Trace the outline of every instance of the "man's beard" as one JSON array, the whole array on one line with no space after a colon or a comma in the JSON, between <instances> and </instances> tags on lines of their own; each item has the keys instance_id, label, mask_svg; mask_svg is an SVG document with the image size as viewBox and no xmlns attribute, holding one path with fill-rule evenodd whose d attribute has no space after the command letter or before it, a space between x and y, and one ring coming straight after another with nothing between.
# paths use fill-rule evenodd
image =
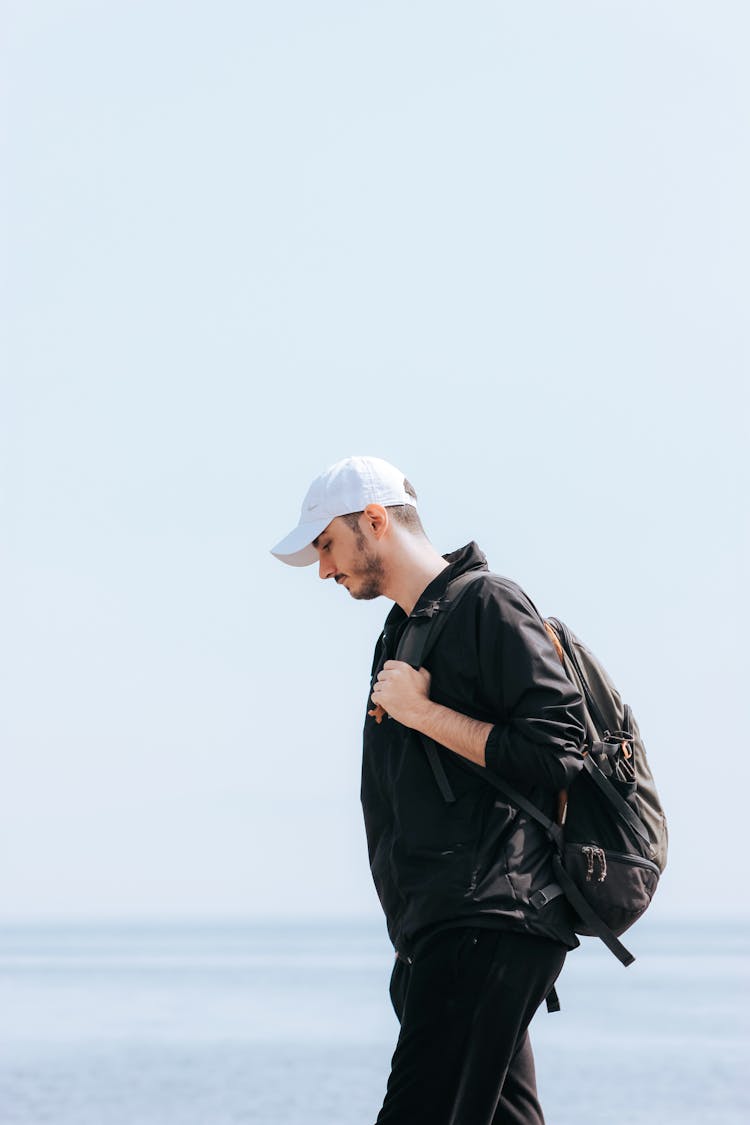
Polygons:
<instances>
[{"instance_id":1,"label":"man's beard","mask_svg":"<svg viewBox=\"0 0 750 1125\"><path fill-rule=\"evenodd\" d=\"M350 577L363 583L357 589L348 591L355 600L372 600L382 595L385 577L384 567L380 557L369 551L364 535L359 534L357 541L357 546L359 550L359 559L362 565L351 571Z\"/></svg>"}]
</instances>

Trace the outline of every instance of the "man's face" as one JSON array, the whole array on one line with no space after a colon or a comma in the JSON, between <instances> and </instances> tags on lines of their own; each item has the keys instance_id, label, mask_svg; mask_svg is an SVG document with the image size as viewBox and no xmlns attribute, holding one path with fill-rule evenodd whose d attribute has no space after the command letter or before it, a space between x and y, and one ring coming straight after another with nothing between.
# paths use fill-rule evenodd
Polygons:
<instances>
[{"instance_id":1,"label":"man's face","mask_svg":"<svg viewBox=\"0 0 750 1125\"><path fill-rule=\"evenodd\" d=\"M370 544L360 527L352 528L345 517L338 517L312 542L319 555L319 576L323 579L333 577L337 583L346 587L352 597L358 600L371 600L383 594L384 570L381 558Z\"/></svg>"}]
</instances>

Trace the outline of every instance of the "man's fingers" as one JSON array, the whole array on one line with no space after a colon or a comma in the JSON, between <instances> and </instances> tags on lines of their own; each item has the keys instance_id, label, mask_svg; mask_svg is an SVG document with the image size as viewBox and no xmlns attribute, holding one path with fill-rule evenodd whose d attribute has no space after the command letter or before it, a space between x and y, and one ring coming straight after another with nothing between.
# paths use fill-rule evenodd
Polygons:
<instances>
[{"instance_id":1,"label":"man's fingers","mask_svg":"<svg viewBox=\"0 0 750 1125\"><path fill-rule=\"evenodd\" d=\"M403 662L391 661L387 661L378 675L376 679L376 683L380 682L385 683L390 680L396 681L402 676L407 676L416 672L422 680L429 684L431 679L431 673L425 668L421 666L418 670Z\"/></svg>"}]
</instances>

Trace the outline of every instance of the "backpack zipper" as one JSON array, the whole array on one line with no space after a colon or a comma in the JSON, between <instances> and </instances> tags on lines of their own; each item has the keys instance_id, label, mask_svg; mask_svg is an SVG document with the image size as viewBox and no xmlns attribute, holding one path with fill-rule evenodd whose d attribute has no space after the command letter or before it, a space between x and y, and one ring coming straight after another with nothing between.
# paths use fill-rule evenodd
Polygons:
<instances>
[{"instance_id":1,"label":"backpack zipper","mask_svg":"<svg viewBox=\"0 0 750 1125\"><path fill-rule=\"evenodd\" d=\"M655 863L646 858L624 853L618 853L611 851L607 853L601 848L594 845L581 845L581 854L586 858L586 882L602 882L606 879L608 871L607 862L608 853L610 860L635 866L639 866L654 871L659 875L659 868Z\"/></svg>"}]
</instances>

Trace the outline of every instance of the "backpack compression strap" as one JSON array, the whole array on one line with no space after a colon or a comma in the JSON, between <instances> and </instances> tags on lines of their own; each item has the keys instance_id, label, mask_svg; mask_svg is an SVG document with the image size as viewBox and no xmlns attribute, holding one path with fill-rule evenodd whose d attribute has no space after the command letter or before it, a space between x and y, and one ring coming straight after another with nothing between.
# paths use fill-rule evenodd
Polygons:
<instances>
[{"instance_id":1,"label":"backpack compression strap","mask_svg":"<svg viewBox=\"0 0 750 1125\"><path fill-rule=\"evenodd\" d=\"M600 732L606 732L606 721L590 689L585 675L576 654L573 638L567 626L557 618L550 618L544 623L564 668L563 650L574 668L589 710L598 726ZM620 795L615 787L598 766L590 753L584 759L584 765L591 778L619 816L640 839L651 855L652 843L647 828L632 808ZM590 749L595 751L600 744L594 743Z\"/></svg>"}]
</instances>

